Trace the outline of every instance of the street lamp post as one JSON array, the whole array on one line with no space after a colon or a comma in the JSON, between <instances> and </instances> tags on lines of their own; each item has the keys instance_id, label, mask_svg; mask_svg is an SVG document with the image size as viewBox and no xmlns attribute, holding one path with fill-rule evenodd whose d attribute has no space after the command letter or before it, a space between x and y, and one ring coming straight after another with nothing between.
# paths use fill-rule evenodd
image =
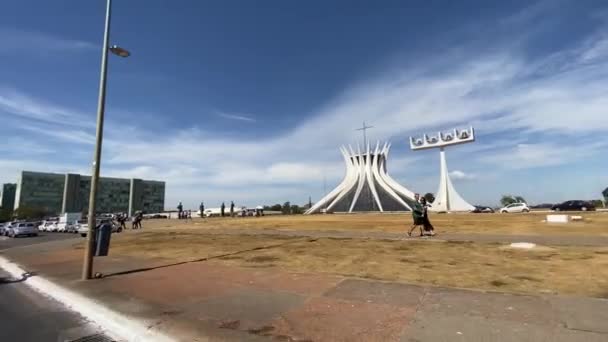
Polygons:
<instances>
[{"instance_id":1,"label":"street lamp post","mask_svg":"<svg viewBox=\"0 0 608 342\"><path fill-rule=\"evenodd\" d=\"M94 237L96 225L96 218L95 220L97 191L100 169L100 163L102 146L106 88L107 65L108 51L122 57L127 57L131 54L126 50L116 46L109 47L110 20L111 16L111 0L107 0L104 36L103 41L98 103L96 134L96 140L90 187L89 205L88 212L88 224L89 230L87 237L82 273L82 280L92 279L93 253L95 248L94 243Z\"/></svg>"}]
</instances>

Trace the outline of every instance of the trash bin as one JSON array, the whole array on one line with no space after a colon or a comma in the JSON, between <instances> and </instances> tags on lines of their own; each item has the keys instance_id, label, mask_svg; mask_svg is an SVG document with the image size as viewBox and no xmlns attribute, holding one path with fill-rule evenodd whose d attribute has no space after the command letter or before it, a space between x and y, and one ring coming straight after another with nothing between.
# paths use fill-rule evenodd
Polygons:
<instances>
[{"instance_id":1,"label":"trash bin","mask_svg":"<svg viewBox=\"0 0 608 342\"><path fill-rule=\"evenodd\" d=\"M109 251L110 242L112 231L112 224L104 223L97 227L96 231L95 242L96 247L95 252L95 256L107 256Z\"/></svg>"}]
</instances>

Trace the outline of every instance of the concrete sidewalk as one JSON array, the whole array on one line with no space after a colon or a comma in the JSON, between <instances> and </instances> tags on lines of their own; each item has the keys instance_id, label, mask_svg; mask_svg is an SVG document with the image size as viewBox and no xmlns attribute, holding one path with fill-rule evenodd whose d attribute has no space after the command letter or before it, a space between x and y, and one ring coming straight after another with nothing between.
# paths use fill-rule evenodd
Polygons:
<instances>
[{"instance_id":1,"label":"concrete sidewalk","mask_svg":"<svg viewBox=\"0 0 608 342\"><path fill-rule=\"evenodd\" d=\"M52 247L31 246L3 251L4 256L20 264L27 270L94 299L106 306L127 316L140 318L149 323L149 329L156 329L183 341L452 341L608 341L608 301L602 299L550 296L533 296L430 287L358 279L322 274L300 274L285 272L275 268L245 268L229 267L210 261L169 264L165 261L113 256L95 259L95 269L105 274L105 278L83 282L79 280L82 255L82 250L65 249L56 244Z\"/></svg>"}]
</instances>

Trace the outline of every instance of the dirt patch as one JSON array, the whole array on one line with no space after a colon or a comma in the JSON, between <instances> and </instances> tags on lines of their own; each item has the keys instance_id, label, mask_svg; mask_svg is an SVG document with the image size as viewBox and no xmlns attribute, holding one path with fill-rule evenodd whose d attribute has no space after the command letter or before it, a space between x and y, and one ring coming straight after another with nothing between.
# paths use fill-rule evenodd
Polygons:
<instances>
[{"instance_id":1,"label":"dirt patch","mask_svg":"<svg viewBox=\"0 0 608 342\"><path fill-rule=\"evenodd\" d=\"M494 280L489 283L494 287L502 287L506 285L508 285L508 283L504 281L500 280Z\"/></svg>"},{"instance_id":2,"label":"dirt patch","mask_svg":"<svg viewBox=\"0 0 608 342\"><path fill-rule=\"evenodd\" d=\"M261 256L257 256L246 259L247 262L259 263L272 262L277 261L280 259L279 258L275 256L265 255L259 255Z\"/></svg>"}]
</instances>

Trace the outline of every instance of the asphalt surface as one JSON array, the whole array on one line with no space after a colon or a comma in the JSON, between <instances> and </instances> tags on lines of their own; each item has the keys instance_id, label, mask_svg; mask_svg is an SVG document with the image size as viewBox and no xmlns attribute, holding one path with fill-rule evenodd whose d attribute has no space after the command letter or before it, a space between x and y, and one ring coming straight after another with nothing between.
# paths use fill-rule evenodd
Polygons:
<instances>
[{"instance_id":1,"label":"asphalt surface","mask_svg":"<svg viewBox=\"0 0 608 342\"><path fill-rule=\"evenodd\" d=\"M32 290L20 279L14 279L0 268L0 341L49 342L85 341L94 340L93 336L98 335L97 328L87 322L83 317L69 310L61 304L50 299Z\"/></svg>"},{"instance_id":2,"label":"asphalt surface","mask_svg":"<svg viewBox=\"0 0 608 342\"><path fill-rule=\"evenodd\" d=\"M16 247L24 246L42 243L52 241L72 239L82 238L77 234L63 233L41 232L38 236L34 237L22 237L12 238L0 236L0 250Z\"/></svg>"},{"instance_id":3,"label":"asphalt surface","mask_svg":"<svg viewBox=\"0 0 608 342\"><path fill-rule=\"evenodd\" d=\"M0 341L47 342L77 342L91 342L112 341L99 333L98 328L88 323L86 319L57 302L33 290L24 282L25 278L15 279L0 268ZM41 233L36 237L28 237L16 238L0 237L0 251L8 249L49 242L61 243L62 241L67 243L71 240L78 241L81 237L75 234L53 233Z\"/></svg>"}]
</instances>

